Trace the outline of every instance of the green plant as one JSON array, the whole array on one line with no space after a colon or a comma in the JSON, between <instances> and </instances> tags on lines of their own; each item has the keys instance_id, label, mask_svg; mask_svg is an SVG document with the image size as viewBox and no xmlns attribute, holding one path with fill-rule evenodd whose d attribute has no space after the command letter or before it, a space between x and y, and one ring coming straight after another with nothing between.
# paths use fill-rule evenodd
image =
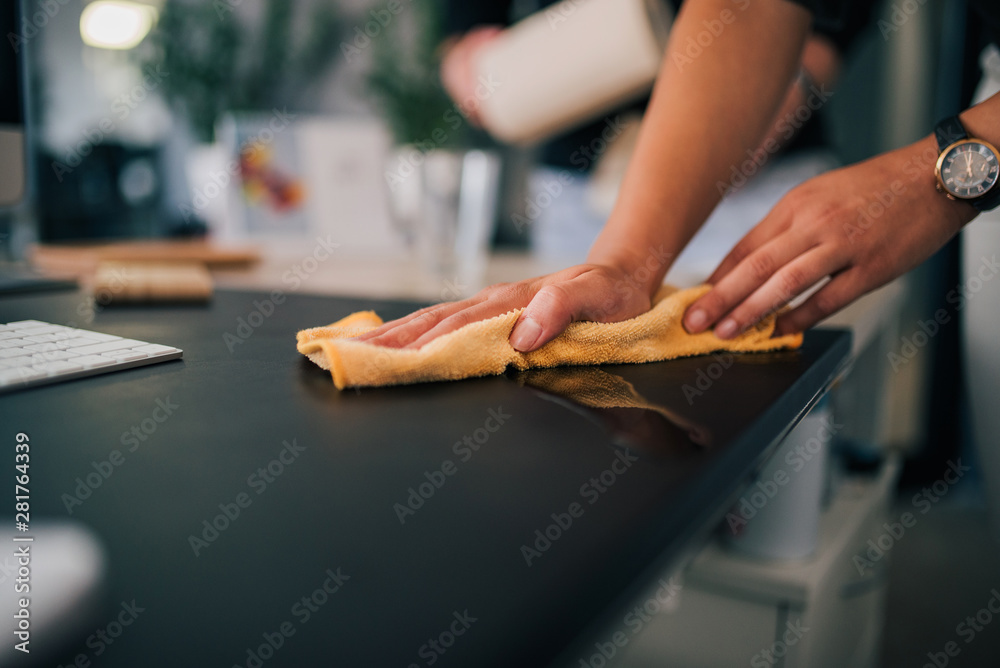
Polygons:
<instances>
[{"instance_id":1,"label":"green plant","mask_svg":"<svg viewBox=\"0 0 1000 668\"><path fill-rule=\"evenodd\" d=\"M440 59L439 46L444 37L441 4L432 0L423 0L408 6L413 14L412 35L405 35L403 22L398 19L386 29L383 34L373 38L373 64L367 78L368 86L374 98L380 105L398 144L425 144L429 142L440 148L463 146L470 139L468 126L455 110L455 106L444 89L439 76ZM455 118L461 119L460 126L455 127Z\"/></svg>"},{"instance_id":2,"label":"green plant","mask_svg":"<svg viewBox=\"0 0 1000 668\"><path fill-rule=\"evenodd\" d=\"M195 135L202 141L213 141L217 117L228 111L253 111L300 104L303 96L326 70L337 51L336 44L342 30L340 19L329 2L318 2L303 24L308 26L304 37L296 34L295 7L303 4L286 0L264 0L263 18L259 26L249 26L235 9L237 3L168 0L150 40L153 55L148 61L169 73L162 86L168 101L185 114Z\"/></svg>"}]
</instances>

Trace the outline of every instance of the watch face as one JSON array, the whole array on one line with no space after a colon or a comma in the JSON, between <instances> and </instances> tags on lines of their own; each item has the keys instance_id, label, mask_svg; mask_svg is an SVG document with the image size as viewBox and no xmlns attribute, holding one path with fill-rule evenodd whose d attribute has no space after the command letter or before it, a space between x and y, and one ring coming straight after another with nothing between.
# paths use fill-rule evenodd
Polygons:
<instances>
[{"instance_id":1,"label":"watch face","mask_svg":"<svg viewBox=\"0 0 1000 668\"><path fill-rule=\"evenodd\" d=\"M1000 166L997 153L989 144L975 140L963 140L947 148L939 160L938 171L941 184L948 193L959 199L972 199L980 197L996 184L1000 175Z\"/></svg>"}]
</instances>

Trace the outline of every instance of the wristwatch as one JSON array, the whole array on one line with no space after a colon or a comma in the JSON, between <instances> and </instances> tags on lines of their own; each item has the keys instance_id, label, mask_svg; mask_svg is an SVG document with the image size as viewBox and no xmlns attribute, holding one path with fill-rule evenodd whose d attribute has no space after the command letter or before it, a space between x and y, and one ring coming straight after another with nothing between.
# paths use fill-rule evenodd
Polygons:
<instances>
[{"instance_id":1,"label":"wristwatch","mask_svg":"<svg viewBox=\"0 0 1000 668\"><path fill-rule=\"evenodd\" d=\"M956 115L943 120L935 127L935 134L940 152L935 169L938 190L944 193L948 198L967 202L980 211L988 211L1000 205L1000 151L988 142L970 137Z\"/></svg>"}]
</instances>

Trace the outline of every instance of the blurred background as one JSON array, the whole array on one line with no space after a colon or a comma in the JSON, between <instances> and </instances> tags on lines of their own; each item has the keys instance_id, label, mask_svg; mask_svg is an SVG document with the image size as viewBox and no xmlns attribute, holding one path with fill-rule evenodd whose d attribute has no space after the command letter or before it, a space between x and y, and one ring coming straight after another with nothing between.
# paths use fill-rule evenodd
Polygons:
<instances>
[{"instance_id":1,"label":"blurred background","mask_svg":"<svg viewBox=\"0 0 1000 668\"><path fill-rule=\"evenodd\" d=\"M257 253L254 272L222 271L219 284L438 301L465 296L494 281L515 279L580 262L610 208L642 107L642 90L534 141L511 144L480 128L479 108L514 84L479 81L470 98L454 100L439 76L442 58L464 33L480 25L507 25L541 10L549 24L561 16L530 0L469 7L440 0L23 0L22 24L4 38L26 57L31 198L0 220L3 255L60 271L54 249L113 241L200 240ZM912 493L936 481L956 457L974 466L974 474L948 493L952 510L937 513L893 553L902 570L891 576L884 665L919 665L925 656L916 634L948 640L964 610L978 608L999 563L986 518L986 498L969 415L962 326L958 318L897 365L890 361L962 280L960 242L956 241L902 281L881 308L878 340L860 352L856 385L835 400L856 419L839 438L852 467L863 468L892 450L906 458L895 498L908 508ZM908 143L928 134L937 120L965 108L981 75L979 59L986 37L961 1L929 0L923 3L886 2L842 26L817 26L818 40L835 55L836 67L821 114L807 114L781 156L737 182L724 211L671 273L675 282L703 280L715 263L787 188L813 173ZM300 263L318 244L337 253L321 268ZM948 579L934 596L927 594L935 578ZM999 645L977 644L984 657ZM604 146L593 142L614 127Z\"/></svg>"}]
</instances>

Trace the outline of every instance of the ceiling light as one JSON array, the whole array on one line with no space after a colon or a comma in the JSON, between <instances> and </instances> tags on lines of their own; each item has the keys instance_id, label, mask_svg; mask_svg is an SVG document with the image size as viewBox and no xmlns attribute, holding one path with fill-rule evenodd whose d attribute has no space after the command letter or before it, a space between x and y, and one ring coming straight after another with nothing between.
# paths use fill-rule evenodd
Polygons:
<instances>
[{"instance_id":1,"label":"ceiling light","mask_svg":"<svg viewBox=\"0 0 1000 668\"><path fill-rule=\"evenodd\" d=\"M86 6L81 16L80 25L81 36L87 45L101 48L122 50L134 48L146 37L156 21L158 15L156 9L148 5L124 0L99 0Z\"/></svg>"}]
</instances>

